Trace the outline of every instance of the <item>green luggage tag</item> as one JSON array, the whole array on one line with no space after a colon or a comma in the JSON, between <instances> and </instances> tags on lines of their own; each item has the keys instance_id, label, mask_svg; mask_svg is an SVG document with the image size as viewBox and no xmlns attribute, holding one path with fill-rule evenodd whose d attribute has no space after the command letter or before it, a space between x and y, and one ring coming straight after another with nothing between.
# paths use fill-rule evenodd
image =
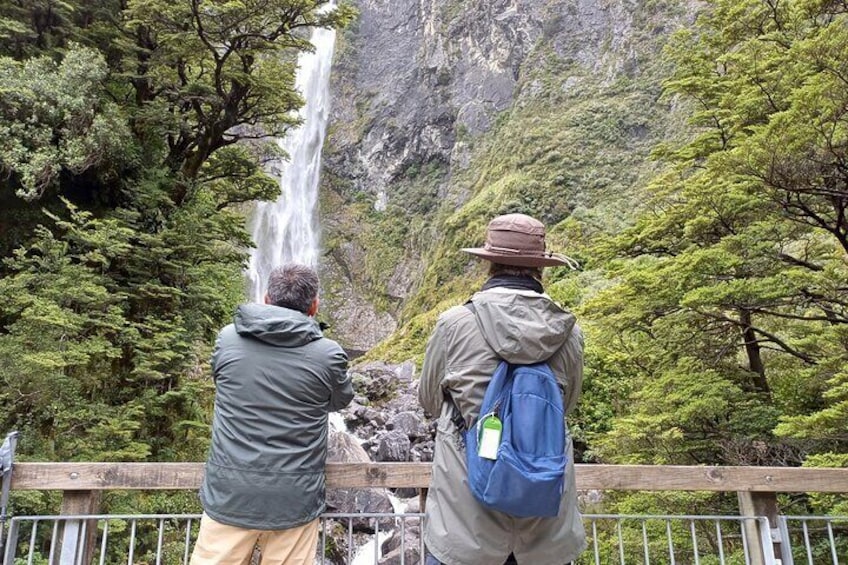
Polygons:
<instances>
[{"instance_id":1,"label":"green luggage tag","mask_svg":"<svg viewBox=\"0 0 848 565\"><path fill-rule=\"evenodd\" d=\"M478 424L478 455L483 458L493 460L497 460L497 453L501 438L502 430L502 424L500 420L493 412L482 417Z\"/></svg>"}]
</instances>

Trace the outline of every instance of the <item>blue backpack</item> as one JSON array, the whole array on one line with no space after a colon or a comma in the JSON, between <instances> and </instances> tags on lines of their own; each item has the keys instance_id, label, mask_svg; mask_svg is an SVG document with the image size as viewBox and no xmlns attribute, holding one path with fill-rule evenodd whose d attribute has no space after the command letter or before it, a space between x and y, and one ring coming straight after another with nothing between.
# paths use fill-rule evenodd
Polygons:
<instances>
[{"instance_id":1,"label":"blue backpack","mask_svg":"<svg viewBox=\"0 0 848 565\"><path fill-rule=\"evenodd\" d=\"M487 388L477 423L465 432L469 486L475 498L485 506L518 517L555 517L558 513L564 486L564 476L567 460L565 449L566 436L562 395L555 377L548 364L513 365L501 360ZM495 461L477 454L484 418L493 413L498 417L503 427Z\"/></svg>"}]
</instances>

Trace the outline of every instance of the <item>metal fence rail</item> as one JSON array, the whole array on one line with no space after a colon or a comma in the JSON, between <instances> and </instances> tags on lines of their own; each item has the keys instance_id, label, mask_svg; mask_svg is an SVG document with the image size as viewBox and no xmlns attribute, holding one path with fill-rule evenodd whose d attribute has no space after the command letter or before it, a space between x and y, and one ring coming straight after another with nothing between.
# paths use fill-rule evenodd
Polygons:
<instances>
[{"instance_id":1,"label":"metal fence rail","mask_svg":"<svg viewBox=\"0 0 848 565\"><path fill-rule=\"evenodd\" d=\"M762 517L681 515L584 515L590 547L578 563L591 563L595 565L620 564L660 564L683 565L707 563L751 565L758 562L755 549L764 545L772 546L768 537L768 520ZM773 554L766 554L761 561L771 564L774 560Z\"/></svg>"},{"instance_id":2,"label":"metal fence rail","mask_svg":"<svg viewBox=\"0 0 848 565\"><path fill-rule=\"evenodd\" d=\"M823 564L848 565L848 517L781 516L778 521L782 539L786 540L788 551L783 560L784 565L802 564L815 565Z\"/></svg>"},{"instance_id":3,"label":"metal fence rail","mask_svg":"<svg viewBox=\"0 0 848 565\"><path fill-rule=\"evenodd\" d=\"M3 565L157 565L188 564L200 520L199 514L150 515L15 516L10 523ZM773 552L757 553L760 547L771 548L772 531L764 517L664 515L588 515L584 516L589 546L575 565L725 565L773 565L779 563ZM416 513L392 514L327 514L322 515L317 563L329 565L414 565L423 563L424 547L420 531L423 515ZM782 565L795 563L848 565L848 517L790 517L781 517L779 532L790 555L783 557Z\"/></svg>"}]
</instances>

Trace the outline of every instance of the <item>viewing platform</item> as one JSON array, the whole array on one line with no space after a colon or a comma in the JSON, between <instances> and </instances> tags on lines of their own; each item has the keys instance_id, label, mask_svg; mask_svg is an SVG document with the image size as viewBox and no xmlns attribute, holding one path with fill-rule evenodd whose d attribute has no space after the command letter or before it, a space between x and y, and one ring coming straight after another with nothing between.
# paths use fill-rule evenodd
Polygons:
<instances>
[{"instance_id":1,"label":"viewing platform","mask_svg":"<svg viewBox=\"0 0 848 565\"><path fill-rule=\"evenodd\" d=\"M777 494L812 493L848 494L848 469L819 468L605 465L577 464L576 483L589 507L602 492L711 492L736 493L739 514L712 516L680 514L656 515L593 514L590 507L584 517L589 545L577 564L692 564L709 563L758 565L825 564L848 565L848 516L789 516L779 511ZM197 491L203 476L203 463L15 463L11 473L11 491L63 491L63 501L59 516L14 516L8 521L2 565L34 564L187 563L198 526L199 514L111 515L99 513L101 496L105 491ZM419 509L389 514L344 514L329 512L323 515L319 551L326 563L423 564L423 546L419 532L430 474L430 463L332 463L327 465L327 489L390 488L421 489ZM383 547L381 552L374 552L375 539ZM366 547L355 547L364 538Z\"/></svg>"}]
</instances>

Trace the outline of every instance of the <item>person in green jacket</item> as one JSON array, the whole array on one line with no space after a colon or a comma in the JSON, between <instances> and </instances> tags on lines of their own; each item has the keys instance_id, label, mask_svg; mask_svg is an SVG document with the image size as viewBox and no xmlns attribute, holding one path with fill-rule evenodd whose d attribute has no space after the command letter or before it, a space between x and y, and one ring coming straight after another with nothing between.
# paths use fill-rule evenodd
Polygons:
<instances>
[{"instance_id":1,"label":"person in green jacket","mask_svg":"<svg viewBox=\"0 0 848 565\"><path fill-rule=\"evenodd\" d=\"M451 308L441 315L428 342L419 385L419 401L426 412L438 417L431 483L425 506L424 539L428 552L426 565L494 565L506 563L541 565L563 565L576 559L586 546L585 533L577 506L572 439L567 435L565 482L558 515L552 518L519 518L486 508L475 499L468 486L465 447L455 419L457 409L467 429L477 420L486 388L501 359L513 364L548 363L561 386L566 415L575 407L581 392L583 369L583 336L573 314L556 304L542 289L542 273L544 266L573 265L573 259L546 251L544 224L522 213L496 217L488 225L485 247L462 249L491 263L489 279L471 299L472 304Z\"/></svg>"},{"instance_id":2,"label":"person in green jacket","mask_svg":"<svg viewBox=\"0 0 848 565\"><path fill-rule=\"evenodd\" d=\"M239 305L233 323L221 329L211 361L216 390L211 447L199 496L204 510L198 537L191 559L191 565L248 564L256 544L261 547L263 563L298 565L313 563L318 539L318 518L325 508L325 464L327 455L328 413L346 407L354 396L345 351L335 342L323 336L315 317L319 304L319 280L314 268L292 263L271 271L265 303Z\"/></svg>"}]
</instances>

